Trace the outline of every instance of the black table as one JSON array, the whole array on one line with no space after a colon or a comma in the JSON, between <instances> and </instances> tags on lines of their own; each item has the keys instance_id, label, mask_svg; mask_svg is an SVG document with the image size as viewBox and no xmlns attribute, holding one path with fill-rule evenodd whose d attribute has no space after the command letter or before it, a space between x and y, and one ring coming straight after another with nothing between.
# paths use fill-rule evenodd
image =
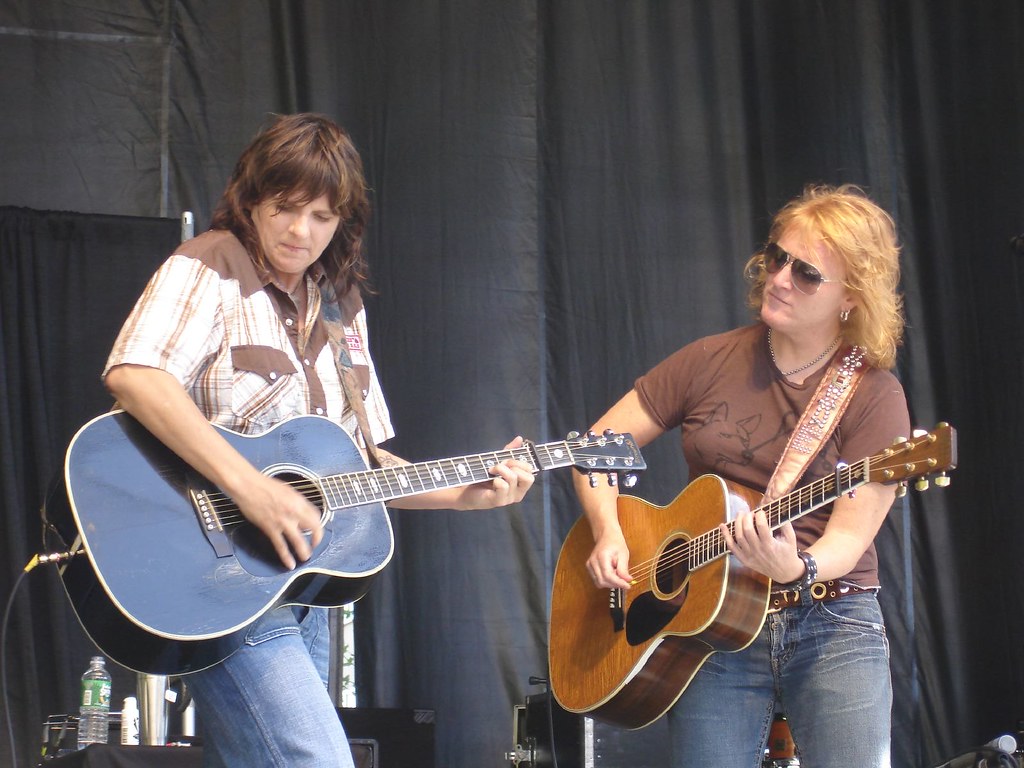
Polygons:
<instances>
[{"instance_id":1,"label":"black table","mask_svg":"<svg viewBox=\"0 0 1024 768\"><path fill-rule=\"evenodd\" d=\"M202 768L202 748L197 746L184 747L138 746L123 746L119 744L92 744L85 749L52 759L43 761L40 765L44 768L72 768L76 767L87 768Z\"/></svg>"}]
</instances>

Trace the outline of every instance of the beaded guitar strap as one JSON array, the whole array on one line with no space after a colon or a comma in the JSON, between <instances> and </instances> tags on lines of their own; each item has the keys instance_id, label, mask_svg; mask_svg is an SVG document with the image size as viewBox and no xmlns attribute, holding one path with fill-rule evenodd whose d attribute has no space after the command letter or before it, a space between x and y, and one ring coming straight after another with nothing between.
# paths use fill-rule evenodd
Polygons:
<instances>
[{"instance_id":1,"label":"beaded guitar strap","mask_svg":"<svg viewBox=\"0 0 1024 768\"><path fill-rule=\"evenodd\" d=\"M381 463L374 443L363 403L364 399L363 391L355 375L344 328L344 320L346 316L354 317L358 308L351 308L345 312L346 299L338 300L333 287L328 280L322 280L320 286L321 299L320 316L326 328L336 366L346 399L356 418L366 451L373 466L380 467Z\"/></svg>"},{"instance_id":2,"label":"beaded guitar strap","mask_svg":"<svg viewBox=\"0 0 1024 768\"><path fill-rule=\"evenodd\" d=\"M848 348L842 356L834 359L827 370L793 432L767 486L762 503L778 498L791 490L832 433L846 409L864 373L863 363L864 349L854 346Z\"/></svg>"}]
</instances>

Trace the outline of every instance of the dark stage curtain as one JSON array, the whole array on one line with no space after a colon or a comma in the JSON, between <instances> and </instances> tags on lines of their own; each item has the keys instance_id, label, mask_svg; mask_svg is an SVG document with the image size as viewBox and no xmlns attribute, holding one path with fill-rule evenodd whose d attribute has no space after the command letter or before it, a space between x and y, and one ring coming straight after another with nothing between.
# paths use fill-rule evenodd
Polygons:
<instances>
[{"instance_id":1,"label":"dark stage curtain","mask_svg":"<svg viewBox=\"0 0 1024 768\"><path fill-rule=\"evenodd\" d=\"M926 767L1008 730L1024 715L1024 517L1017 512L1013 464L1024 425L1019 393L1024 386L1021 254L1008 241L1024 230L1024 8L1018 0L802 0L593 3L586 0L333 1L153 0L9 0L0 7L0 205L4 205L0 238L0 457L5 595L39 543L38 509L73 431L110 404L97 379L112 338L145 280L178 240L177 213L194 210L200 231L239 151L269 111L321 110L348 127L363 155L375 210L367 247L378 294L368 300L373 349L399 434L389 448L415 461L499 448L514 434L547 441L588 425L645 370L686 341L747 322L741 266L764 238L771 213L809 181L859 183L896 217L902 239L908 333L898 366L917 426L949 421L958 429L960 461L950 488L911 494L895 507L878 539L896 690L893 765ZM512 709L546 672L549 588L559 544L578 514L566 469L546 474L519 508L478 513L396 512L397 556L357 608L357 689L361 706L435 709L438 766L500 766L512 744ZM52 570L39 568L21 586L8 635L8 690L23 760L36 750L42 717L74 708L77 682L91 649L69 612ZM658 504L672 500L687 478L676 437L668 436L644 451L650 467L633 493Z\"/></svg>"},{"instance_id":2,"label":"dark stage curtain","mask_svg":"<svg viewBox=\"0 0 1024 768\"><path fill-rule=\"evenodd\" d=\"M61 477L65 449L80 425L111 408L111 402L98 377L121 324L155 267L180 239L180 225L176 220L41 211L0 207L0 463L0 502L2 510L5 601L17 575L29 562L31 554L44 551L40 510L54 481ZM7 700L21 751L19 765L35 765L42 741L42 723L49 714L77 712L78 681L95 649L75 618L53 567L38 567L25 576L12 607L6 648ZM135 692L134 674L112 664L116 701ZM4 727L4 766L10 759Z\"/></svg>"}]
</instances>

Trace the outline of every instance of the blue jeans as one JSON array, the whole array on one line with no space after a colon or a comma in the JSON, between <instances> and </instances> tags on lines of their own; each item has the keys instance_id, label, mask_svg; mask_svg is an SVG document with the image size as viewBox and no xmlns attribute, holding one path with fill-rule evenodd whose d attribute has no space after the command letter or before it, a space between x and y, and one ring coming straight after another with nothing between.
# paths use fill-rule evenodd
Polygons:
<instances>
[{"instance_id":1,"label":"blue jeans","mask_svg":"<svg viewBox=\"0 0 1024 768\"><path fill-rule=\"evenodd\" d=\"M668 714L674 765L679 768L718 765L740 768L760 768L775 710L786 713L803 768L887 768L890 764L890 726L892 695L888 642L875 593L857 593L828 602L812 603L808 592L803 593L802 604L769 614L761 632L749 647L736 653L713 653Z\"/></svg>"},{"instance_id":2,"label":"blue jeans","mask_svg":"<svg viewBox=\"0 0 1024 768\"><path fill-rule=\"evenodd\" d=\"M209 669L189 675L185 681L196 701L197 717L202 727L205 766L215 768L354 768L349 744L327 687L330 641L326 609L282 607L268 613L249 628L244 645L228 659Z\"/></svg>"}]
</instances>

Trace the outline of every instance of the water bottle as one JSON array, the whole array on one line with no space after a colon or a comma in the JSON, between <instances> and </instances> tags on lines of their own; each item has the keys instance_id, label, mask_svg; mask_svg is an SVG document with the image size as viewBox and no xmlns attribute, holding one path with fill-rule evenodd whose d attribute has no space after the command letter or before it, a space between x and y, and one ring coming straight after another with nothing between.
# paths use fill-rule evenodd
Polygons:
<instances>
[{"instance_id":1,"label":"water bottle","mask_svg":"<svg viewBox=\"0 0 1024 768\"><path fill-rule=\"evenodd\" d=\"M82 676L77 745L78 749L83 749L91 743L108 743L108 723L111 689L111 677L105 666L105 659L101 656L93 656L89 668Z\"/></svg>"}]
</instances>

